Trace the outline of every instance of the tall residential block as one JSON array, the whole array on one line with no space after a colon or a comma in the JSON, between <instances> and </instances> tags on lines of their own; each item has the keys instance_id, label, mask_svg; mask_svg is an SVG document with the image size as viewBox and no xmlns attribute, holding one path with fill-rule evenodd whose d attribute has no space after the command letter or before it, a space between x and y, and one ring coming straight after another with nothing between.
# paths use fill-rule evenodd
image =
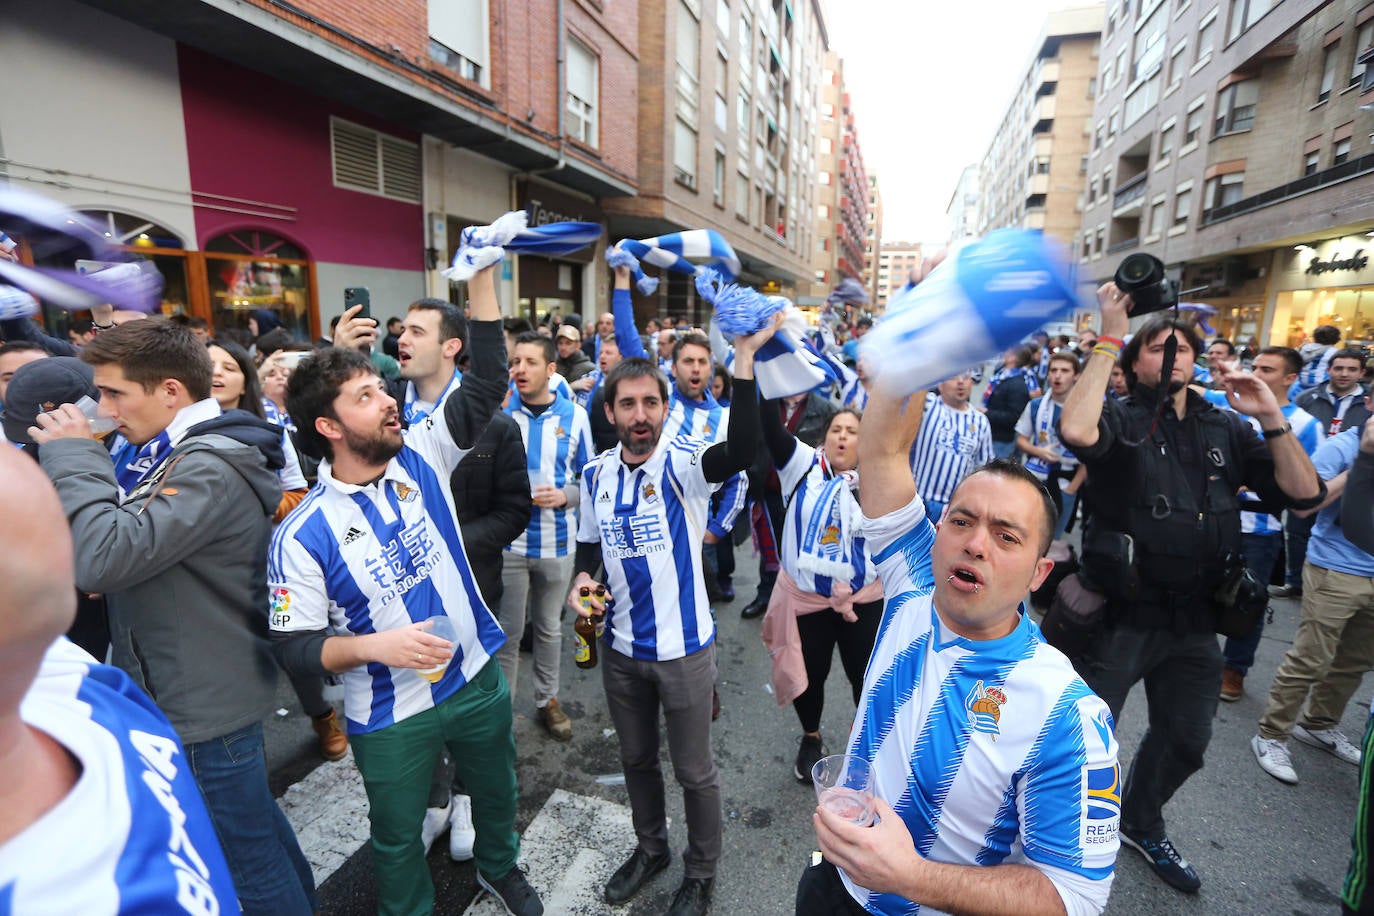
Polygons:
<instances>
[{"instance_id":1,"label":"tall residential block","mask_svg":"<svg viewBox=\"0 0 1374 916\"><path fill-rule=\"evenodd\" d=\"M1337 325L1346 341L1369 344L1374 338L1374 271L1366 254L1374 245L1374 66L1374 3L1361 0L1314 2L1246 0L1219 3L1115 2L1107 6L1085 212L1077 245L1081 276L1094 284L1110 278L1121 258L1137 251L1158 256L1192 298L1219 310L1211 323L1220 334L1241 343L1297 345L1320 324Z\"/></svg>"},{"instance_id":2,"label":"tall residential block","mask_svg":"<svg viewBox=\"0 0 1374 916\"><path fill-rule=\"evenodd\" d=\"M878 257L876 309L881 310L895 293L899 291L907 282L911 272L921 266L923 257L921 244L895 240L882 244Z\"/></svg>"},{"instance_id":3,"label":"tall residential block","mask_svg":"<svg viewBox=\"0 0 1374 916\"><path fill-rule=\"evenodd\" d=\"M882 245L883 231L883 203L877 172L870 171L867 221L868 227L865 243L865 284L869 292L870 304L876 304L878 293L878 260Z\"/></svg>"},{"instance_id":4,"label":"tall residential block","mask_svg":"<svg viewBox=\"0 0 1374 916\"><path fill-rule=\"evenodd\" d=\"M1080 225L1079 197L1086 180L1085 158L1089 153L1087 129L1092 115L1097 69L1098 41L1103 19L1103 6L1091 5L1051 13L1031 49L1029 62L1023 67L1009 105L980 166L978 235L1003 226L1039 229L1069 245Z\"/></svg>"},{"instance_id":5,"label":"tall residential block","mask_svg":"<svg viewBox=\"0 0 1374 916\"><path fill-rule=\"evenodd\" d=\"M978 230L979 200L979 165L969 165L963 169L946 210L947 242L953 242L974 237Z\"/></svg>"},{"instance_id":6,"label":"tall residential block","mask_svg":"<svg viewBox=\"0 0 1374 916\"><path fill-rule=\"evenodd\" d=\"M815 174L816 242L812 251L812 272L809 302L820 302L845 277L864 281L864 253L868 232L869 181L862 156L850 94L845 87L842 60L832 51L826 54L821 86L821 112L817 142L817 166Z\"/></svg>"}]
</instances>

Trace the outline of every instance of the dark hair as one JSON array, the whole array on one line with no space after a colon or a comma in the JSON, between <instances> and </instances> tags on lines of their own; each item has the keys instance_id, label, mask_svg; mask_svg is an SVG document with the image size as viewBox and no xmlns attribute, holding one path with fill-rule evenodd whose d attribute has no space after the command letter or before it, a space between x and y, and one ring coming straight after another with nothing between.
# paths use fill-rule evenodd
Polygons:
<instances>
[{"instance_id":1,"label":"dark hair","mask_svg":"<svg viewBox=\"0 0 1374 916\"><path fill-rule=\"evenodd\" d=\"M36 342L25 340L15 340L0 344L0 356L6 355L17 352L36 351L41 352L47 355L46 349Z\"/></svg>"},{"instance_id":2,"label":"dark hair","mask_svg":"<svg viewBox=\"0 0 1374 916\"><path fill-rule=\"evenodd\" d=\"M253 361L245 349L232 341L217 339L212 339L205 344L207 350L212 346L220 348L230 355L238 366L244 378L244 389L235 407L253 414L261 419L267 418L262 403L262 392L257 371Z\"/></svg>"},{"instance_id":3,"label":"dark hair","mask_svg":"<svg viewBox=\"0 0 1374 916\"><path fill-rule=\"evenodd\" d=\"M732 396L732 384L733 380L729 371L720 362L714 362L712 372L712 379L721 378L723 381L723 390L722 394L725 401L730 401Z\"/></svg>"},{"instance_id":4,"label":"dark hair","mask_svg":"<svg viewBox=\"0 0 1374 916\"><path fill-rule=\"evenodd\" d=\"M1071 366L1074 376L1081 374L1082 366L1080 360L1074 353L1067 351L1056 351L1050 355L1049 362L1050 365L1057 361L1067 363Z\"/></svg>"},{"instance_id":5,"label":"dark hair","mask_svg":"<svg viewBox=\"0 0 1374 916\"><path fill-rule=\"evenodd\" d=\"M256 354L261 358L266 358L295 340L285 327L278 327L259 336L255 342Z\"/></svg>"},{"instance_id":6,"label":"dark hair","mask_svg":"<svg viewBox=\"0 0 1374 916\"><path fill-rule=\"evenodd\" d=\"M149 394L166 378L176 379L185 387L192 400L199 401L210 396L213 367L206 348L188 329L161 318L128 322L104 331L82 349L80 359L94 367L113 364L119 366L128 380L140 385Z\"/></svg>"},{"instance_id":7,"label":"dark hair","mask_svg":"<svg viewBox=\"0 0 1374 916\"><path fill-rule=\"evenodd\" d=\"M392 316L386 320L386 326L389 330L393 324L402 324L402 319L396 316Z\"/></svg>"},{"instance_id":8,"label":"dark hair","mask_svg":"<svg viewBox=\"0 0 1374 916\"><path fill-rule=\"evenodd\" d=\"M1311 336L1314 342L1328 346L1337 344L1341 338L1341 332L1335 325L1321 325L1314 329Z\"/></svg>"},{"instance_id":9,"label":"dark hair","mask_svg":"<svg viewBox=\"0 0 1374 916\"><path fill-rule=\"evenodd\" d=\"M1024 368L1030 366L1035 359L1035 355L1037 351L1037 346L1033 344L1023 344L1014 348L1014 356L1017 368Z\"/></svg>"},{"instance_id":10,"label":"dark hair","mask_svg":"<svg viewBox=\"0 0 1374 916\"><path fill-rule=\"evenodd\" d=\"M1137 383L1134 366L1144 346L1150 341L1166 332L1179 332L1191 348L1195 356L1202 351L1202 341L1193 323L1165 313L1154 315L1134 334L1121 353L1120 362L1127 381L1128 390L1133 392ZM1161 380L1167 390L1170 380Z\"/></svg>"},{"instance_id":11,"label":"dark hair","mask_svg":"<svg viewBox=\"0 0 1374 916\"><path fill-rule=\"evenodd\" d=\"M972 478L980 474L991 474L1009 479L1023 482L1035 488L1040 497L1045 517L1039 551L1039 557L1045 556L1053 539L1058 522L1059 511L1054 499L1044 484L1020 463L1011 459L999 458L974 469L959 482L952 494L948 505L952 505L959 489Z\"/></svg>"},{"instance_id":12,"label":"dark hair","mask_svg":"<svg viewBox=\"0 0 1374 916\"><path fill-rule=\"evenodd\" d=\"M866 316L859 318L855 324L855 327L870 328L873 326L873 320L869 317Z\"/></svg>"},{"instance_id":13,"label":"dark hair","mask_svg":"<svg viewBox=\"0 0 1374 916\"><path fill-rule=\"evenodd\" d=\"M657 381L660 394L665 403L669 398L669 386L667 378L654 362L642 357L630 357L623 360L607 374L604 381L605 395L605 403L613 407L619 383L625 379L651 377Z\"/></svg>"},{"instance_id":14,"label":"dark hair","mask_svg":"<svg viewBox=\"0 0 1374 916\"><path fill-rule=\"evenodd\" d=\"M1225 347L1229 355L1234 355L1236 351L1234 344L1228 339L1221 337L1219 337L1212 340L1208 346L1208 350L1212 346L1221 345Z\"/></svg>"},{"instance_id":15,"label":"dark hair","mask_svg":"<svg viewBox=\"0 0 1374 916\"><path fill-rule=\"evenodd\" d=\"M676 363L683 348L689 345L699 346L705 349L709 357L711 353L710 339L704 333L693 331L687 331L676 335L672 353L672 362Z\"/></svg>"},{"instance_id":16,"label":"dark hair","mask_svg":"<svg viewBox=\"0 0 1374 916\"><path fill-rule=\"evenodd\" d=\"M425 311L434 312L439 315L439 336L440 344L455 337L462 343L462 349L466 349L468 338L468 326L466 317L459 308L444 300L430 297L426 297L415 301L409 307L409 311Z\"/></svg>"},{"instance_id":17,"label":"dark hair","mask_svg":"<svg viewBox=\"0 0 1374 916\"><path fill-rule=\"evenodd\" d=\"M1332 356L1328 365L1338 359L1350 359L1358 361L1362 369L1365 361L1365 355L1361 349L1353 347L1348 347L1335 352Z\"/></svg>"},{"instance_id":18,"label":"dark hair","mask_svg":"<svg viewBox=\"0 0 1374 916\"><path fill-rule=\"evenodd\" d=\"M1281 357L1284 361L1285 375L1298 374L1302 371L1302 360L1298 351L1290 347L1282 346L1271 346L1260 349L1255 355L1272 355Z\"/></svg>"},{"instance_id":19,"label":"dark hair","mask_svg":"<svg viewBox=\"0 0 1374 916\"><path fill-rule=\"evenodd\" d=\"M863 414L862 410L853 406L842 406L830 413L826 420L823 435L828 434L833 423L840 415L847 414L853 416L856 420L861 422Z\"/></svg>"},{"instance_id":20,"label":"dark hair","mask_svg":"<svg viewBox=\"0 0 1374 916\"><path fill-rule=\"evenodd\" d=\"M362 373L375 376L379 374L368 356L352 348L326 347L303 359L292 374L287 385L287 411L297 425L298 445L311 458L333 460L332 444L315 427L315 420L321 416L337 420L334 403L345 383Z\"/></svg>"},{"instance_id":21,"label":"dark hair","mask_svg":"<svg viewBox=\"0 0 1374 916\"><path fill-rule=\"evenodd\" d=\"M205 318L197 316L189 316L186 321L186 326L192 330L210 330L210 323Z\"/></svg>"},{"instance_id":22,"label":"dark hair","mask_svg":"<svg viewBox=\"0 0 1374 916\"><path fill-rule=\"evenodd\" d=\"M94 323L92 319L88 318L79 318L71 321L69 325L69 332L79 335L84 335L90 333L94 327Z\"/></svg>"},{"instance_id":23,"label":"dark hair","mask_svg":"<svg viewBox=\"0 0 1374 916\"><path fill-rule=\"evenodd\" d=\"M545 363L557 363L557 351L553 340L535 331L531 330L518 333L514 340L512 350L517 346L524 344L534 344L539 346L543 354Z\"/></svg>"},{"instance_id":24,"label":"dark hair","mask_svg":"<svg viewBox=\"0 0 1374 916\"><path fill-rule=\"evenodd\" d=\"M525 332L534 330L533 326L527 318L517 316L503 319L503 328L506 333L518 335Z\"/></svg>"}]
</instances>

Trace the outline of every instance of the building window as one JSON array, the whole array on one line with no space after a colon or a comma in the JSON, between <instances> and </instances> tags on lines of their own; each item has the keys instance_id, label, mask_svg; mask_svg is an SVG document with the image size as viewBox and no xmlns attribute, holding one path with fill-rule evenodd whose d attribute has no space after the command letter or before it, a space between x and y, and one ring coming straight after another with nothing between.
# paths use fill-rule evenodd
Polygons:
<instances>
[{"instance_id":1,"label":"building window","mask_svg":"<svg viewBox=\"0 0 1374 916\"><path fill-rule=\"evenodd\" d=\"M1173 155L1174 147L1175 125L1172 123L1160 130L1158 144L1157 162L1165 162Z\"/></svg>"},{"instance_id":2,"label":"building window","mask_svg":"<svg viewBox=\"0 0 1374 916\"><path fill-rule=\"evenodd\" d=\"M736 127L738 139L738 147L741 154L741 159L747 159L749 147L751 120L751 109L749 97L742 93L737 98Z\"/></svg>"},{"instance_id":3,"label":"building window","mask_svg":"<svg viewBox=\"0 0 1374 916\"><path fill-rule=\"evenodd\" d=\"M489 48L488 35L489 31L487 1L483 0L446 0L428 3L428 34L431 40L429 50L432 59L464 78L489 88L488 60Z\"/></svg>"},{"instance_id":4,"label":"building window","mask_svg":"<svg viewBox=\"0 0 1374 916\"><path fill-rule=\"evenodd\" d=\"M1097 84L1098 82L1096 77L1090 77L1089 80L1087 94L1088 98L1095 98L1097 93Z\"/></svg>"},{"instance_id":5,"label":"building window","mask_svg":"<svg viewBox=\"0 0 1374 916\"><path fill-rule=\"evenodd\" d=\"M741 10L739 21L738 47L739 51L739 64L738 71L741 82L748 83L750 78L752 54L752 20L747 12Z\"/></svg>"},{"instance_id":6,"label":"building window","mask_svg":"<svg viewBox=\"0 0 1374 916\"><path fill-rule=\"evenodd\" d=\"M1319 170L1320 154L1320 150L1315 150L1305 154L1303 161L1303 176L1311 175Z\"/></svg>"},{"instance_id":7,"label":"building window","mask_svg":"<svg viewBox=\"0 0 1374 916\"><path fill-rule=\"evenodd\" d=\"M1334 87L1336 73L1337 57L1340 46L1338 42L1325 47L1323 54L1323 66L1317 102L1321 103L1327 101Z\"/></svg>"},{"instance_id":8,"label":"building window","mask_svg":"<svg viewBox=\"0 0 1374 916\"><path fill-rule=\"evenodd\" d=\"M1214 14L1206 22L1199 27L1197 38L1197 50L1195 62L1199 63L1209 59L1214 48L1216 32L1216 18Z\"/></svg>"},{"instance_id":9,"label":"building window","mask_svg":"<svg viewBox=\"0 0 1374 916\"><path fill-rule=\"evenodd\" d=\"M421 203L421 175L419 145L331 116L331 146L334 184L338 187L414 203Z\"/></svg>"},{"instance_id":10,"label":"building window","mask_svg":"<svg viewBox=\"0 0 1374 916\"><path fill-rule=\"evenodd\" d=\"M679 117L675 121L674 154L674 176L676 181L692 189L696 189L697 151L697 131Z\"/></svg>"},{"instance_id":11,"label":"building window","mask_svg":"<svg viewBox=\"0 0 1374 916\"><path fill-rule=\"evenodd\" d=\"M1228 42L1233 40L1247 30L1268 12L1279 0L1235 0L1232 6L1230 26L1228 32Z\"/></svg>"},{"instance_id":12,"label":"building window","mask_svg":"<svg viewBox=\"0 0 1374 916\"><path fill-rule=\"evenodd\" d=\"M1163 61L1167 32L1168 12L1166 7L1161 4L1149 15L1148 19L1137 28L1134 38L1134 46L1132 68L1132 81L1148 77L1158 71Z\"/></svg>"},{"instance_id":13,"label":"building window","mask_svg":"<svg viewBox=\"0 0 1374 916\"><path fill-rule=\"evenodd\" d=\"M1089 156L1084 155L1080 157L1079 175L1087 175Z\"/></svg>"},{"instance_id":14,"label":"building window","mask_svg":"<svg viewBox=\"0 0 1374 916\"><path fill-rule=\"evenodd\" d=\"M1333 146L1333 158L1332 162L1333 166L1342 164L1348 160L1351 152L1351 140L1348 138L1336 141Z\"/></svg>"},{"instance_id":15,"label":"building window","mask_svg":"<svg viewBox=\"0 0 1374 916\"><path fill-rule=\"evenodd\" d=\"M1244 172L1236 172L1209 179L1204 186L1203 208L1209 210L1235 203L1243 198Z\"/></svg>"},{"instance_id":16,"label":"building window","mask_svg":"<svg viewBox=\"0 0 1374 916\"><path fill-rule=\"evenodd\" d=\"M819 204L817 208L817 217L822 220L828 220L830 217L830 207L826 204Z\"/></svg>"},{"instance_id":17,"label":"building window","mask_svg":"<svg viewBox=\"0 0 1374 916\"><path fill-rule=\"evenodd\" d=\"M1173 225L1176 227L1186 225L1190 216L1192 191L1191 187L1184 187L1176 191L1174 203Z\"/></svg>"},{"instance_id":18,"label":"building window","mask_svg":"<svg viewBox=\"0 0 1374 916\"><path fill-rule=\"evenodd\" d=\"M1105 243L1105 227L1100 226L1096 228L1095 239L1095 254L1100 256L1103 252Z\"/></svg>"},{"instance_id":19,"label":"building window","mask_svg":"<svg viewBox=\"0 0 1374 916\"><path fill-rule=\"evenodd\" d=\"M1181 83L1185 69L1184 58L1187 46L1185 41L1176 46L1170 56L1166 75L1168 87Z\"/></svg>"},{"instance_id":20,"label":"building window","mask_svg":"<svg viewBox=\"0 0 1374 916\"><path fill-rule=\"evenodd\" d=\"M1114 139L1119 130L1120 124L1120 111L1117 109L1113 109L1110 114L1107 126L1107 141L1110 142Z\"/></svg>"},{"instance_id":21,"label":"building window","mask_svg":"<svg viewBox=\"0 0 1374 916\"><path fill-rule=\"evenodd\" d=\"M678 5L676 40L676 108L678 116L693 125L698 123L699 91L700 25L691 8L681 1Z\"/></svg>"},{"instance_id":22,"label":"building window","mask_svg":"<svg viewBox=\"0 0 1374 916\"><path fill-rule=\"evenodd\" d=\"M749 213L750 195L750 184L748 174L737 173L736 180L735 205L736 216L747 221Z\"/></svg>"},{"instance_id":23,"label":"building window","mask_svg":"<svg viewBox=\"0 0 1374 916\"><path fill-rule=\"evenodd\" d=\"M833 141L828 137L821 137L819 140L819 152L823 155L829 155L833 154Z\"/></svg>"},{"instance_id":24,"label":"building window","mask_svg":"<svg viewBox=\"0 0 1374 916\"><path fill-rule=\"evenodd\" d=\"M1165 231L1166 211L1167 204L1165 200L1161 199L1152 204L1150 214L1148 228L1148 235L1151 237L1157 237Z\"/></svg>"},{"instance_id":25,"label":"building window","mask_svg":"<svg viewBox=\"0 0 1374 916\"><path fill-rule=\"evenodd\" d=\"M1219 95L1215 120L1214 136L1249 130L1253 126L1258 95L1258 80L1248 80L1242 82L1234 83L1222 90Z\"/></svg>"},{"instance_id":26,"label":"building window","mask_svg":"<svg viewBox=\"0 0 1374 916\"><path fill-rule=\"evenodd\" d=\"M1087 203L1090 205L1096 202L1097 196L1097 189L1098 185L1096 176L1092 176L1088 182L1087 195Z\"/></svg>"},{"instance_id":27,"label":"building window","mask_svg":"<svg viewBox=\"0 0 1374 916\"><path fill-rule=\"evenodd\" d=\"M713 177L714 204L723 208L725 200L726 160L726 153L717 147L715 151Z\"/></svg>"},{"instance_id":28,"label":"building window","mask_svg":"<svg viewBox=\"0 0 1374 916\"><path fill-rule=\"evenodd\" d=\"M575 38L569 36L567 40L567 98L568 130L571 137L593 147L598 145L598 133L597 114L599 62L597 57L588 48Z\"/></svg>"},{"instance_id":29,"label":"building window","mask_svg":"<svg viewBox=\"0 0 1374 916\"><path fill-rule=\"evenodd\" d=\"M717 0L717 26L723 39L728 40L730 34L731 22L731 13L729 4L729 0Z\"/></svg>"},{"instance_id":30,"label":"building window","mask_svg":"<svg viewBox=\"0 0 1374 916\"><path fill-rule=\"evenodd\" d=\"M1369 63L1362 63L1363 52L1367 51L1374 43L1374 20L1370 20L1359 27L1356 37L1349 86L1354 86L1362 84Z\"/></svg>"},{"instance_id":31,"label":"building window","mask_svg":"<svg viewBox=\"0 0 1374 916\"><path fill-rule=\"evenodd\" d=\"M1183 140L1184 146L1188 146L1197 142L1203 121L1203 106L1199 103L1189 110L1186 117Z\"/></svg>"}]
</instances>

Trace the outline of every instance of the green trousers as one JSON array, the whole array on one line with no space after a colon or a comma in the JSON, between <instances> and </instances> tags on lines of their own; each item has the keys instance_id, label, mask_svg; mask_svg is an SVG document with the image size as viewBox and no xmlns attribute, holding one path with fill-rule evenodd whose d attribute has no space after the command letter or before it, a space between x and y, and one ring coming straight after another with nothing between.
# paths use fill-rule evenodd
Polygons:
<instances>
[{"instance_id":1,"label":"green trousers","mask_svg":"<svg viewBox=\"0 0 1374 916\"><path fill-rule=\"evenodd\" d=\"M490 880L500 879L516 865L520 842L514 828L517 798L510 690L498 664L493 659L459 692L436 707L375 732L350 737L356 764L364 781L368 799L379 914L383 916L421 916L432 913L434 892L421 837L432 769L443 747L447 747L472 801L473 820L476 833L474 856L477 869Z\"/></svg>"}]
</instances>

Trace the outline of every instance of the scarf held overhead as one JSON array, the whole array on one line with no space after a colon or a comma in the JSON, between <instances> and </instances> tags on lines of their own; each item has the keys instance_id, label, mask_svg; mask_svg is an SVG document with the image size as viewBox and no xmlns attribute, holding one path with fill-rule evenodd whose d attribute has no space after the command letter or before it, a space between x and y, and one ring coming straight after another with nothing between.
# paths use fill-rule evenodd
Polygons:
<instances>
[{"instance_id":1,"label":"scarf held overhead","mask_svg":"<svg viewBox=\"0 0 1374 916\"><path fill-rule=\"evenodd\" d=\"M601 237L602 231L599 223L573 221L549 223L536 227L528 227L526 211L507 212L489 226L469 226L462 231L459 246L450 268L441 274L449 280L459 282L468 280L479 271L502 260L507 252L518 254L566 255L593 244Z\"/></svg>"},{"instance_id":2,"label":"scarf held overhead","mask_svg":"<svg viewBox=\"0 0 1374 916\"><path fill-rule=\"evenodd\" d=\"M652 265L681 274L696 275L709 268L731 281L741 273L741 264L734 250L720 234L712 230L698 229L669 234L642 240L624 239L607 251L607 262L612 267L627 267L633 272L636 286L643 295L652 295L658 287L658 279L644 275L640 262L645 261Z\"/></svg>"}]
</instances>

